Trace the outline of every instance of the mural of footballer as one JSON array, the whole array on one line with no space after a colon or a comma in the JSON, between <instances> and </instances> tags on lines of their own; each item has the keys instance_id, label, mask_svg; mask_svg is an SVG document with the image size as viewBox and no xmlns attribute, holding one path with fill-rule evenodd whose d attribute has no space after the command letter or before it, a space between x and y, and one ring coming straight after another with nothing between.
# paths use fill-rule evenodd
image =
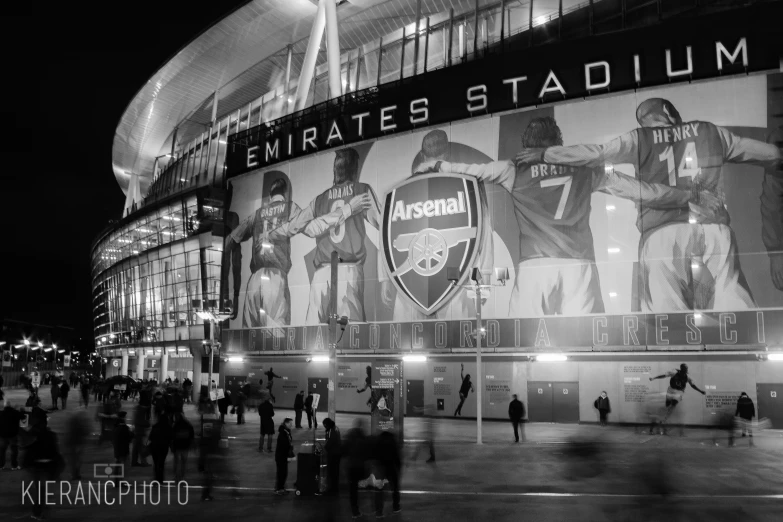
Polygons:
<instances>
[{"instance_id":1,"label":"mural of footballer","mask_svg":"<svg viewBox=\"0 0 783 522\"><path fill-rule=\"evenodd\" d=\"M429 132L423 137L421 150L415 157L412 167L412 176L418 175L417 169L422 163L440 160L469 162L492 161L489 157L471 147L458 143L450 143L445 131L437 129ZM478 265L486 282L491 277L494 257L493 231L486 191L483 182L478 182L483 215L483 227L479 249L479 260ZM385 305L393 307L393 321L423 320L430 318L407 302L404 296L395 290L390 278L382 283L382 299ZM434 316L439 319L452 319L471 318L475 316L475 306L467 288L462 288L454 295L448 305L441 308ZM449 310L453 312L453 317L449 317Z\"/></svg>"},{"instance_id":2,"label":"mural of footballer","mask_svg":"<svg viewBox=\"0 0 783 522\"><path fill-rule=\"evenodd\" d=\"M290 237L300 232L316 239L316 250L314 260L315 271L311 285L306 325L328 323L331 252L336 251L340 260L338 269L337 314L348 316L352 321L365 322L364 295L364 265L367 255L365 244L366 232L365 221L377 229L379 225L379 206L375 193L370 185L358 181L359 175L359 153L352 147L336 150L333 168L333 185L318 196L304 209L297 212L290 221L270 234L269 238ZM379 279L385 273L379 268ZM378 255L380 267L381 259Z\"/></svg>"},{"instance_id":3,"label":"mural of footballer","mask_svg":"<svg viewBox=\"0 0 783 522\"><path fill-rule=\"evenodd\" d=\"M289 325L291 314L288 274L291 268L290 238L300 231L312 237L344 219L346 213L341 210L330 213L317 222L305 222L300 229L294 230L289 226L292 220L305 214L295 202L291 201L290 184L286 175L278 171L264 173L264 186L269 186L268 197L261 198L264 204L235 228L227 238L223 258L230 257L234 282L238 281L241 270L239 244L252 238L252 256L250 264L251 275L246 285L242 326L246 328ZM236 319L238 312L238 303L234 303L231 320ZM223 266L228 266L224 259ZM237 286L235 282L235 296Z\"/></svg>"},{"instance_id":4,"label":"mural of footballer","mask_svg":"<svg viewBox=\"0 0 783 522\"><path fill-rule=\"evenodd\" d=\"M510 317L537 317L551 315L581 315L589 313L602 313L604 309L595 259L592 233L589 223L592 192L599 191L635 201L643 201L658 208L676 208L687 206L691 196L689 192L661 185L644 183L614 171L606 172L604 168L566 167L536 160L524 162L498 161L485 164L450 164L440 161L421 164L419 172L442 171L471 175L485 182L499 184L511 194L520 236L519 260L509 311ZM532 118L521 138L522 148L554 146L563 142L561 131L552 116Z\"/></svg>"},{"instance_id":5,"label":"mural of footballer","mask_svg":"<svg viewBox=\"0 0 783 522\"><path fill-rule=\"evenodd\" d=\"M723 200L720 184L723 165L727 163L748 163L771 167L781 161L781 151L777 146L738 136L726 129L705 121L696 120L685 123L671 102L661 98L649 98L638 105L635 117L640 127L602 145L545 146L523 150L517 156L517 162L528 163L544 162L577 167L602 167L606 164L629 163L635 165L641 181L671 186L691 192L696 203L711 199ZM637 225L642 235L640 242L640 262L643 281L642 312L684 311L696 309L739 310L756 306L737 262L738 249L726 212L716 213L713 218L697 216L688 205L671 208L658 208L643 197Z\"/></svg>"}]
</instances>

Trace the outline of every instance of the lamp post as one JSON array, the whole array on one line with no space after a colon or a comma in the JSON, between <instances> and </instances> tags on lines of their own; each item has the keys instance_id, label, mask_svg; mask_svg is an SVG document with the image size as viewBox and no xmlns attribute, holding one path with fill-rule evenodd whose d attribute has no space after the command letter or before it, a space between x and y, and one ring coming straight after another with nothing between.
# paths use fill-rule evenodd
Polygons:
<instances>
[{"instance_id":1,"label":"lamp post","mask_svg":"<svg viewBox=\"0 0 783 522\"><path fill-rule=\"evenodd\" d=\"M461 275L458 268L447 267L447 279L455 286L474 288L476 293L475 299L476 307L476 329L475 333L476 341L476 365L477 369L476 374L477 379L476 384L477 414L477 444L483 444L482 433L482 398L483 378L481 345L482 345L481 337L485 334L485 330L482 326L482 297L481 293L484 288L490 288L494 285L488 284L481 284L482 278L481 272L479 268L473 268L471 274L472 285L458 285ZM503 287L508 277L508 268L495 268L496 279Z\"/></svg>"},{"instance_id":2,"label":"lamp post","mask_svg":"<svg viewBox=\"0 0 783 522\"><path fill-rule=\"evenodd\" d=\"M196 309L196 313L203 321L209 321L210 327L209 340L206 340L202 343L207 347L209 358L209 362L208 381L207 385L208 389L208 395L211 401L213 367L215 351L219 352L221 345L220 341L215 341L215 331L217 324L231 316L231 311L227 310L216 312L212 311L217 307L212 305L208 310L206 306L202 307L202 300L192 300L192 307ZM209 304L214 304L217 302L213 300Z\"/></svg>"}]
</instances>

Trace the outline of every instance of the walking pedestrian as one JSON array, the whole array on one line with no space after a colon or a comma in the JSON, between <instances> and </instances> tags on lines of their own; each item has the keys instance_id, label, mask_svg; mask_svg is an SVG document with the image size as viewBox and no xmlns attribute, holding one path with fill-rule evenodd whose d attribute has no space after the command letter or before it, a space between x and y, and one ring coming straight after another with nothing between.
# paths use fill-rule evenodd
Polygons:
<instances>
[{"instance_id":1,"label":"walking pedestrian","mask_svg":"<svg viewBox=\"0 0 783 522\"><path fill-rule=\"evenodd\" d=\"M145 440L150 426L147 413L149 407L138 404L135 410L134 417L133 444L131 458L131 467L145 467L150 465L147 462L147 449L145 446Z\"/></svg>"},{"instance_id":2,"label":"walking pedestrian","mask_svg":"<svg viewBox=\"0 0 783 522\"><path fill-rule=\"evenodd\" d=\"M82 379L80 387L81 394L80 407L82 404L87 408L89 403L90 387L90 381L89 377L85 375Z\"/></svg>"},{"instance_id":3,"label":"walking pedestrian","mask_svg":"<svg viewBox=\"0 0 783 522\"><path fill-rule=\"evenodd\" d=\"M294 404L295 416L295 426L298 430L302 428L301 420L302 422L302 414L304 407L304 391L300 390L298 394L296 395Z\"/></svg>"},{"instance_id":4,"label":"walking pedestrian","mask_svg":"<svg viewBox=\"0 0 783 522\"><path fill-rule=\"evenodd\" d=\"M607 426L607 416L611 411L610 402L606 391L602 391L600 395L594 402L594 407L599 410L600 426Z\"/></svg>"},{"instance_id":5,"label":"walking pedestrian","mask_svg":"<svg viewBox=\"0 0 783 522\"><path fill-rule=\"evenodd\" d=\"M191 403L192 389L192 381L186 377L183 381L182 385L186 403Z\"/></svg>"},{"instance_id":6,"label":"walking pedestrian","mask_svg":"<svg viewBox=\"0 0 783 522\"><path fill-rule=\"evenodd\" d=\"M364 430L363 422L361 418L356 418L352 428L347 432L344 447L342 454L347 457L347 467L349 483L349 498L352 515L354 519L358 518L362 516L358 504L358 487L359 481L365 478L365 462L367 454L367 437Z\"/></svg>"},{"instance_id":7,"label":"walking pedestrian","mask_svg":"<svg viewBox=\"0 0 783 522\"><path fill-rule=\"evenodd\" d=\"M171 448L174 455L174 465L175 481L178 482L184 479L188 453L195 437L194 428L181 412L175 413L175 419L172 430L173 434Z\"/></svg>"},{"instance_id":8,"label":"walking pedestrian","mask_svg":"<svg viewBox=\"0 0 783 522\"><path fill-rule=\"evenodd\" d=\"M522 440L524 441L525 437L524 432L524 426L522 423L525 413L524 406L522 402L518 399L518 394L514 394L513 399L509 405L508 413L512 424L516 443L520 441L520 428L522 433Z\"/></svg>"},{"instance_id":9,"label":"walking pedestrian","mask_svg":"<svg viewBox=\"0 0 783 522\"><path fill-rule=\"evenodd\" d=\"M235 409L236 407L237 421L238 426L245 423L244 419L245 405L245 401L247 397L245 393L240 390L237 395L237 399Z\"/></svg>"},{"instance_id":10,"label":"walking pedestrian","mask_svg":"<svg viewBox=\"0 0 783 522\"><path fill-rule=\"evenodd\" d=\"M325 447L327 462L327 471L328 477L326 494L335 496L339 494L339 476L342 451L342 447L341 434L334 421L330 418L323 419L323 425L326 431L325 438L326 438Z\"/></svg>"},{"instance_id":11,"label":"walking pedestrian","mask_svg":"<svg viewBox=\"0 0 783 522\"><path fill-rule=\"evenodd\" d=\"M67 381L63 380L59 390L62 409L65 410L66 408L68 396L70 389L71 388Z\"/></svg>"},{"instance_id":12,"label":"walking pedestrian","mask_svg":"<svg viewBox=\"0 0 783 522\"><path fill-rule=\"evenodd\" d=\"M274 434L274 423L273 419L274 415L274 409L267 393L264 393L261 404L257 407L260 418L260 436L258 449L259 453L264 451L264 438L267 437L267 452L272 453L272 446Z\"/></svg>"},{"instance_id":13,"label":"walking pedestrian","mask_svg":"<svg viewBox=\"0 0 783 522\"><path fill-rule=\"evenodd\" d=\"M378 437L375 447L375 459L389 484L392 490L392 505L393 513L397 514L401 512L400 499L400 479L401 461L398 444L394 435L389 431L383 431ZM376 489L375 498L375 504L376 518L382 518L385 493L384 488Z\"/></svg>"},{"instance_id":14,"label":"walking pedestrian","mask_svg":"<svg viewBox=\"0 0 783 522\"><path fill-rule=\"evenodd\" d=\"M6 403L5 407L0 413L0 469L5 469L6 457L6 453L10 447L11 465L11 470L20 470L18 459L19 451L18 440L19 426L20 422L26 416L17 409Z\"/></svg>"},{"instance_id":15,"label":"walking pedestrian","mask_svg":"<svg viewBox=\"0 0 783 522\"><path fill-rule=\"evenodd\" d=\"M46 500L47 483L58 479L64 467L64 461L59 451L56 434L47 427L47 415L37 407L38 412L34 411L31 414L30 442L25 448L23 466L30 471L35 488L31 488L30 495L32 502L33 519L42 519L44 504L51 505Z\"/></svg>"},{"instance_id":16,"label":"walking pedestrian","mask_svg":"<svg viewBox=\"0 0 783 522\"><path fill-rule=\"evenodd\" d=\"M276 469L277 471L275 491L277 495L283 495L288 493L285 488L285 484L288 473L288 463L294 459L294 455L291 431L294 421L290 418L286 418L280 426L275 454Z\"/></svg>"},{"instance_id":17,"label":"walking pedestrian","mask_svg":"<svg viewBox=\"0 0 783 522\"><path fill-rule=\"evenodd\" d=\"M743 437L749 436L749 446L755 446L752 439L753 435L751 424L753 419L756 415L755 407L753 402L747 394L746 392L742 392L737 402L735 417L741 419L742 430L741 435Z\"/></svg>"},{"instance_id":18,"label":"walking pedestrian","mask_svg":"<svg viewBox=\"0 0 783 522\"><path fill-rule=\"evenodd\" d=\"M113 442L115 461L116 463L126 465L130 451L129 450L133 436L128 426L125 421L127 414L124 410L117 413L117 421L113 433Z\"/></svg>"},{"instance_id":19,"label":"walking pedestrian","mask_svg":"<svg viewBox=\"0 0 783 522\"><path fill-rule=\"evenodd\" d=\"M200 464L199 469L204 473L204 484L201 497L201 501L209 501L213 500L212 491L215 479L215 474L222 432L223 422L218 423L213 423L210 428L202 433L200 441Z\"/></svg>"},{"instance_id":20,"label":"walking pedestrian","mask_svg":"<svg viewBox=\"0 0 783 522\"><path fill-rule=\"evenodd\" d=\"M148 446L153 460L154 472L154 477L158 482L163 483L165 474L165 462L172 439L172 432L168 420L165 416L160 416L150 432Z\"/></svg>"},{"instance_id":21,"label":"walking pedestrian","mask_svg":"<svg viewBox=\"0 0 783 522\"><path fill-rule=\"evenodd\" d=\"M81 476L80 472L82 463L83 450L90 433L90 421L85 410L78 410L72 414L67 421L64 441L72 480L80 480Z\"/></svg>"},{"instance_id":22,"label":"walking pedestrian","mask_svg":"<svg viewBox=\"0 0 783 522\"><path fill-rule=\"evenodd\" d=\"M218 405L218 409L220 414L220 421L223 425L225 422L225 417L228 412L228 408L231 403L231 391L226 389L224 396L217 401Z\"/></svg>"}]
</instances>

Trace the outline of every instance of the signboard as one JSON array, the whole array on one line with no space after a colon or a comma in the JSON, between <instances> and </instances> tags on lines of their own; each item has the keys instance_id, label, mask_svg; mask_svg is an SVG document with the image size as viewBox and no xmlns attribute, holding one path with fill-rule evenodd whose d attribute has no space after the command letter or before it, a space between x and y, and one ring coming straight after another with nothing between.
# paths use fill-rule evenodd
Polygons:
<instances>
[{"instance_id":1,"label":"signboard","mask_svg":"<svg viewBox=\"0 0 783 522\"><path fill-rule=\"evenodd\" d=\"M120 360L118 359L113 359L112 362L112 366L115 368L119 368L120 366Z\"/></svg>"},{"instance_id":2,"label":"signboard","mask_svg":"<svg viewBox=\"0 0 783 522\"><path fill-rule=\"evenodd\" d=\"M10 350L2 350L2 366L5 367L9 367L12 365L11 352Z\"/></svg>"},{"instance_id":3,"label":"signboard","mask_svg":"<svg viewBox=\"0 0 783 522\"><path fill-rule=\"evenodd\" d=\"M40 387L41 377L39 372L38 371L34 371L31 375L32 385L35 389L36 388Z\"/></svg>"},{"instance_id":4,"label":"signboard","mask_svg":"<svg viewBox=\"0 0 783 522\"><path fill-rule=\"evenodd\" d=\"M127 387L127 385L125 384L116 384L115 386L114 384L114 389L120 391L126 391Z\"/></svg>"},{"instance_id":5,"label":"signboard","mask_svg":"<svg viewBox=\"0 0 783 522\"><path fill-rule=\"evenodd\" d=\"M401 406L401 364L399 360L376 360L373 365L373 383L371 403L371 432L375 434L382 431L398 430L400 422L398 411Z\"/></svg>"},{"instance_id":6,"label":"signboard","mask_svg":"<svg viewBox=\"0 0 783 522\"><path fill-rule=\"evenodd\" d=\"M312 407L313 410L317 410L318 408L319 403L320 399L320 394L316 393L312 393L313 400Z\"/></svg>"},{"instance_id":7,"label":"signboard","mask_svg":"<svg viewBox=\"0 0 783 522\"><path fill-rule=\"evenodd\" d=\"M224 390L223 388L218 388L216 391L216 399L212 399L215 400L219 400L224 398L225 397Z\"/></svg>"},{"instance_id":8,"label":"signboard","mask_svg":"<svg viewBox=\"0 0 783 522\"><path fill-rule=\"evenodd\" d=\"M63 360L63 366L66 367L70 367L71 365L71 355L69 354L65 354Z\"/></svg>"},{"instance_id":9,"label":"signboard","mask_svg":"<svg viewBox=\"0 0 783 522\"><path fill-rule=\"evenodd\" d=\"M394 83L374 87L372 93L330 105L276 125L253 127L229 137L226 160L227 178L311 153L394 133L401 133L421 127L556 101L582 98L633 89L740 73L778 69L780 44L778 21L783 15L779 6L773 6L763 15L747 9L701 16L697 27L689 17L634 30L565 42L552 46L542 46L486 56L459 66L444 68L400 84Z\"/></svg>"}]
</instances>

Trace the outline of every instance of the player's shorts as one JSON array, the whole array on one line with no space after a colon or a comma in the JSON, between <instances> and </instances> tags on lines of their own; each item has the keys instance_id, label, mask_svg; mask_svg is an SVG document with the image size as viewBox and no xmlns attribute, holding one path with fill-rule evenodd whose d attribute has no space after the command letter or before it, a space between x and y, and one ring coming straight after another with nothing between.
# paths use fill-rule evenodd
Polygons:
<instances>
[{"instance_id":1,"label":"player's shorts","mask_svg":"<svg viewBox=\"0 0 783 522\"><path fill-rule=\"evenodd\" d=\"M476 318L475 303L474 298L468 297L468 288L462 288L455 293L450 302L446 304L434 314L426 315L411 303L398 291L394 303L393 320L396 322L409 322L426 320L430 319L445 320L472 319Z\"/></svg>"},{"instance_id":2,"label":"player's shorts","mask_svg":"<svg viewBox=\"0 0 783 522\"><path fill-rule=\"evenodd\" d=\"M666 394L666 405L667 407L671 406L675 406L682 401L683 393L682 391L673 389L674 388L668 387Z\"/></svg>"},{"instance_id":3,"label":"player's shorts","mask_svg":"<svg viewBox=\"0 0 783 522\"><path fill-rule=\"evenodd\" d=\"M600 290L599 276L595 263L589 260L557 258L537 258L523 261L518 265L511 297L509 313L509 317L537 317L551 315L565 315L576 316L592 313L604 313L604 306Z\"/></svg>"},{"instance_id":4,"label":"player's shorts","mask_svg":"<svg viewBox=\"0 0 783 522\"><path fill-rule=\"evenodd\" d=\"M344 316L355 322L365 322L364 295L364 268L362 264L348 263L340 263L338 266L337 315ZM329 310L331 269L328 264L316 270L310 288L310 299L306 323L308 325L328 323Z\"/></svg>"},{"instance_id":5,"label":"player's shorts","mask_svg":"<svg viewBox=\"0 0 783 522\"><path fill-rule=\"evenodd\" d=\"M642 311L648 313L683 311L697 309L720 310L741 310L756 307L748 289L739 283L742 278L741 271L736 259L737 254L736 241L730 228L726 225L712 224L707 225L679 223L662 227L651 233L642 246L640 253L640 265L643 283L642 296Z\"/></svg>"},{"instance_id":6,"label":"player's shorts","mask_svg":"<svg viewBox=\"0 0 783 522\"><path fill-rule=\"evenodd\" d=\"M290 296L287 273L277 268L260 268L251 275L246 286L245 304L243 315L243 327L247 328L262 327L276 327L290 324Z\"/></svg>"}]
</instances>

